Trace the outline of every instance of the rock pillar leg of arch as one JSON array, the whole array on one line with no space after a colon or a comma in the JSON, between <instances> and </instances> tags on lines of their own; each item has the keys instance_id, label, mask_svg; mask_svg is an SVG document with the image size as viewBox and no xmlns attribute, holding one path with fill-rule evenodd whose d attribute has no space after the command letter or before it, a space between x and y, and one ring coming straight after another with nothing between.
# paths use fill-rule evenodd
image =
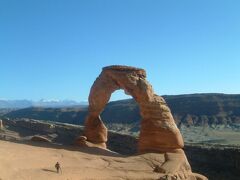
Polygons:
<instances>
[{"instance_id":1,"label":"rock pillar leg of arch","mask_svg":"<svg viewBox=\"0 0 240 180\"><path fill-rule=\"evenodd\" d=\"M140 153L153 152L170 152L184 147L184 144L182 136L179 130L176 125L171 113L171 112L163 98L154 94L151 101L143 103L140 103L141 116L142 116L138 150Z\"/></svg>"},{"instance_id":2,"label":"rock pillar leg of arch","mask_svg":"<svg viewBox=\"0 0 240 180\"><path fill-rule=\"evenodd\" d=\"M119 88L111 79L103 73L101 73L94 83L91 89L89 97L89 106L88 115L85 121L85 128L84 133L87 138L87 141L97 145L97 146L102 148L106 148L107 136L107 129L103 122L102 121L100 115L109 100L112 93L112 92Z\"/></svg>"}]
</instances>

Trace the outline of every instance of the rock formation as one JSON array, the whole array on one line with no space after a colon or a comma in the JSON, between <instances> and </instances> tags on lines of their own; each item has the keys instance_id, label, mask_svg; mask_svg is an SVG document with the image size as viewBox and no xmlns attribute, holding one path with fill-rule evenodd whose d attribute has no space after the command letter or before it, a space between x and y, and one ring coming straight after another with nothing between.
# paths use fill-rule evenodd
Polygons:
<instances>
[{"instance_id":1,"label":"rock formation","mask_svg":"<svg viewBox=\"0 0 240 180\"><path fill-rule=\"evenodd\" d=\"M105 67L100 75L93 84L89 97L89 113L85 125L85 134L88 141L96 144L100 144L104 147L107 140L107 129L99 116L102 111L109 100L111 95L115 90L122 89L136 100L139 105L142 118L138 149L140 153L151 152L166 152L177 149L182 148L184 145L182 137L175 123L169 108L168 107L163 98L155 94L151 86L146 79L146 72L142 69L125 66L108 66L110 67Z\"/></svg>"},{"instance_id":2,"label":"rock formation","mask_svg":"<svg viewBox=\"0 0 240 180\"><path fill-rule=\"evenodd\" d=\"M178 179L195 179L191 172L191 168L188 162L184 152L182 149L184 145L183 139L180 132L175 123L170 110L163 98L155 94L152 87L146 79L146 74L145 70L133 67L123 66L109 66L104 68L99 76L95 81L91 89L89 97L89 111L85 123L85 134L86 138L82 137L77 140L86 142L79 142L80 145L84 145L92 147L95 143L96 147L106 148L107 136L107 129L101 119L100 115L111 96L114 91L120 89L124 89L125 93L133 97L139 105L140 109L140 113L142 118L141 123L140 135L138 143L138 153L148 153L152 152L159 153L165 153L165 163L157 169L160 171L169 174L173 173Z\"/></svg>"}]
</instances>

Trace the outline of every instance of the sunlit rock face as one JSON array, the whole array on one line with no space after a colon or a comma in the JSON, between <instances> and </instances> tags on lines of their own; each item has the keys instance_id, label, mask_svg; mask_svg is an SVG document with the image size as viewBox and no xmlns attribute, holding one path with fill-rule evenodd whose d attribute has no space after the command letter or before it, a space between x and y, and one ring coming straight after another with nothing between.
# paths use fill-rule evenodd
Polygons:
<instances>
[{"instance_id":1,"label":"sunlit rock face","mask_svg":"<svg viewBox=\"0 0 240 180\"><path fill-rule=\"evenodd\" d=\"M101 73L92 86L89 97L89 106L88 115L85 122L85 128L84 133L86 137L79 137L77 143L82 146L106 148L107 136L108 136L106 127L101 119L100 115L110 98L112 93L117 90L123 89L125 93L132 96L136 101L140 107L141 121L140 135L138 142L138 154L149 153L159 153L164 154L165 162L160 166L156 168L156 172L170 174L169 177L173 179L188 179L197 180L206 179L205 177L191 172L191 168L183 150L184 144L182 136L174 121L172 114L165 101L162 97L155 94L152 87L146 79L146 74L145 70L138 68L126 66L107 66L109 67L104 67Z\"/></svg>"},{"instance_id":2,"label":"sunlit rock face","mask_svg":"<svg viewBox=\"0 0 240 180\"><path fill-rule=\"evenodd\" d=\"M146 74L145 70L133 67L123 66L110 66L103 68L103 70L92 86L89 98L89 114L86 120L85 127L85 133L87 140L93 143L104 145L107 141L107 129L99 116L115 90L122 89L134 98L139 105L142 118L138 149L140 153L151 152L165 152L183 147L184 145L182 137L175 123L169 108L168 107L163 98L155 94L152 87L146 79Z\"/></svg>"}]
</instances>

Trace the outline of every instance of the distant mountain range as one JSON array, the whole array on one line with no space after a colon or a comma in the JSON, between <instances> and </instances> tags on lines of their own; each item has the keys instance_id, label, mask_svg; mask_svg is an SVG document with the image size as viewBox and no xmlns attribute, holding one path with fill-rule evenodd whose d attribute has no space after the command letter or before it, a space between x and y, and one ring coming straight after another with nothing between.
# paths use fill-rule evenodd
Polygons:
<instances>
[{"instance_id":1,"label":"distant mountain range","mask_svg":"<svg viewBox=\"0 0 240 180\"><path fill-rule=\"evenodd\" d=\"M170 108L174 116L175 121L179 126L182 124L189 126L203 126L207 125L211 126L218 125L228 125L239 126L240 122L240 95L214 94L191 94L187 95L179 95L163 96ZM77 124L83 124L85 117L87 114L87 105L78 105L74 103L69 103L73 107L67 107L66 105L67 103L49 103L47 109L46 106L34 107L27 108L13 111L5 113L5 116L11 118L30 118L34 119L56 121ZM115 101L108 103L102 113L102 117L103 121L107 124L128 124L133 126L131 127L138 129L141 117L140 118L139 108L136 102L132 99L123 100ZM51 108L58 105L58 108Z\"/></svg>"},{"instance_id":2,"label":"distant mountain range","mask_svg":"<svg viewBox=\"0 0 240 180\"><path fill-rule=\"evenodd\" d=\"M86 102L79 102L71 100L50 100L42 99L38 101L24 100L1 100L0 98L0 108L11 108L16 109L32 107L64 107L75 106L84 105L88 105L88 103Z\"/></svg>"}]
</instances>

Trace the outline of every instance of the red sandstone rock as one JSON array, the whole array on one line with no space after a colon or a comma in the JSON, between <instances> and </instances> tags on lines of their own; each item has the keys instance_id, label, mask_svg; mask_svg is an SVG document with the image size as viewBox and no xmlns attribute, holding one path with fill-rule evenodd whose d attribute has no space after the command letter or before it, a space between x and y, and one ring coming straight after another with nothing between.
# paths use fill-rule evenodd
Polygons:
<instances>
[{"instance_id":1,"label":"red sandstone rock","mask_svg":"<svg viewBox=\"0 0 240 180\"><path fill-rule=\"evenodd\" d=\"M107 148L105 143L93 143L89 141L87 141L87 137L85 136L81 136L79 137L75 140L74 144L77 145L84 147L95 147L105 149Z\"/></svg>"},{"instance_id":2,"label":"red sandstone rock","mask_svg":"<svg viewBox=\"0 0 240 180\"><path fill-rule=\"evenodd\" d=\"M140 113L142 118L138 148L139 153L149 153L147 152L165 153L165 161L161 167L157 168L159 172L163 172L169 175L171 179L177 178L182 179L196 180L195 175L191 173L191 169L184 152L181 148L183 148L184 144L182 136L174 121L172 114L165 101L163 98L155 94L152 87L146 79L146 72L142 69L125 66L109 66L104 68L99 76L95 81L91 89L89 97L89 113L85 122L85 134L86 138L82 137L77 140L77 144L92 147L106 148L107 136L107 129L101 120L100 115L111 96L114 91L120 89L124 89L125 93L130 95L138 102L140 109ZM206 180L204 176L197 176L198 179Z\"/></svg>"},{"instance_id":3,"label":"red sandstone rock","mask_svg":"<svg viewBox=\"0 0 240 180\"><path fill-rule=\"evenodd\" d=\"M103 68L102 72L93 84L89 97L89 114L86 120L85 127L85 134L88 140L93 143L106 143L107 139L107 130L100 118L100 114L109 100L111 95L115 90L122 89L128 94L130 94L137 102L139 104L142 118L139 142L139 153L152 152L166 152L175 149L182 148L184 145L182 137L175 123L169 108L168 107L163 98L155 94L151 86L146 79L146 72L142 69L125 66L110 66Z\"/></svg>"}]
</instances>

